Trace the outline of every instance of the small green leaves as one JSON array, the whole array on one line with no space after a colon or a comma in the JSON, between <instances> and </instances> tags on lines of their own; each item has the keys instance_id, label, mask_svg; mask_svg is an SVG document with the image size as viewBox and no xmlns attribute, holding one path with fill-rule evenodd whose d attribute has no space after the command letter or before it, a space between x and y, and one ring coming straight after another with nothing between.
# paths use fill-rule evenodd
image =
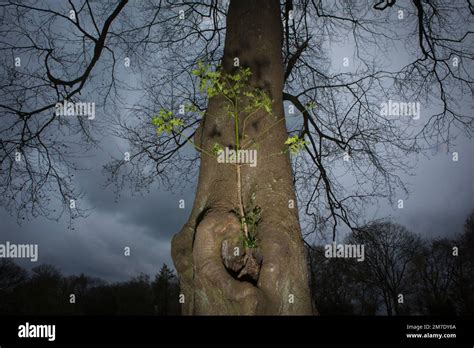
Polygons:
<instances>
[{"instance_id":1,"label":"small green leaves","mask_svg":"<svg viewBox=\"0 0 474 348\"><path fill-rule=\"evenodd\" d=\"M172 129L173 128L177 128L182 126L183 125L183 121L180 119L174 118L170 120L169 123Z\"/></svg>"},{"instance_id":2,"label":"small green leaves","mask_svg":"<svg viewBox=\"0 0 474 348\"><path fill-rule=\"evenodd\" d=\"M240 69L235 73L229 76L230 80L234 81L235 82L247 82L251 75L251 73L250 68L246 67L248 68L242 68Z\"/></svg>"},{"instance_id":3,"label":"small green leaves","mask_svg":"<svg viewBox=\"0 0 474 348\"><path fill-rule=\"evenodd\" d=\"M291 154L295 155L296 154L302 149L304 148L304 147L307 143L303 138L299 138L299 137L300 136L296 135L292 137L287 137L289 138L285 141L285 145L288 145L288 148Z\"/></svg>"},{"instance_id":4,"label":"small green leaves","mask_svg":"<svg viewBox=\"0 0 474 348\"><path fill-rule=\"evenodd\" d=\"M221 145L217 143L214 143L214 144L211 150L212 153L217 156L218 155L223 151L223 149Z\"/></svg>"},{"instance_id":5,"label":"small green leaves","mask_svg":"<svg viewBox=\"0 0 474 348\"><path fill-rule=\"evenodd\" d=\"M309 102L305 104L305 108L308 110L312 110L312 109L316 108L317 105L316 104L314 101L309 101Z\"/></svg>"},{"instance_id":6,"label":"small green leaves","mask_svg":"<svg viewBox=\"0 0 474 348\"><path fill-rule=\"evenodd\" d=\"M250 68L240 68L232 74L223 73L221 67L217 66L213 72L210 65L199 62L197 68L191 72L200 79L199 84L199 91L206 94L208 98L220 95L224 96L229 101L235 105L240 102L243 96L249 98L245 111L252 112L258 109L262 108L268 113L272 113L272 101L266 92L258 88L250 89L250 85L249 80L252 74ZM235 117L233 114L229 116Z\"/></svg>"},{"instance_id":7,"label":"small green leaves","mask_svg":"<svg viewBox=\"0 0 474 348\"><path fill-rule=\"evenodd\" d=\"M264 91L260 89L254 89L254 90L250 92L246 92L243 94L249 98L250 98L250 103L247 107L247 111L250 112L261 108L265 110L267 113L271 114L272 110L272 101L268 94Z\"/></svg>"},{"instance_id":8,"label":"small green leaves","mask_svg":"<svg viewBox=\"0 0 474 348\"><path fill-rule=\"evenodd\" d=\"M257 241L258 243L257 234L257 227L261 219L261 215L262 211L259 206L254 206L253 209L249 209L243 218L241 216L241 230L242 232L241 237L243 244L245 248L258 248ZM248 229L248 234L247 236L243 233L244 229L244 224L246 224Z\"/></svg>"},{"instance_id":9,"label":"small green leaves","mask_svg":"<svg viewBox=\"0 0 474 348\"><path fill-rule=\"evenodd\" d=\"M169 135L173 130L183 126L183 121L180 119L174 117L172 111L161 109L158 114L152 118L152 123L156 128L157 133L161 135L164 131Z\"/></svg>"},{"instance_id":10,"label":"small green leaves","mask_svg":"<svg viewBox=\"0 0 474 348\"><path fill-rule=\"evenodd\" d=\"M265 92L261 91L260 97L258 101L258 105L262 107L267 113L271 113L272 111L272 101L269 96Z\"/></svg>"},{"instance_id":11,"label":"small green leaves","mask_svg":"<svg viewBox=\"0 0 474 348\"><path fill-rule=\"evenodd\" d=\"M202 62L203 61L198 61L197 66L198 64L197 69L193 70L192 73L194 75L200 77L204 76L207 72L209 70L210 66L209 64L204 65Z\"/></svg>"},{"instance_id":12,"label":"small green leaves","mask_svg":"<svg viewBox=\"0 0 474 348\"><path fill-rule=\"evenodd\" d=\"M188 103L184 105L184 111L187 112L193 113L195 112L199 112L199 110L197 106L192 103Z\"/></svg>"},{"instance_id":13,"label":"small green leaves","mask_svg":"<svg viewBox=\"0 0 474 348\"><path fill-rule=\"evenodd\" d=\"M246 249L258 248L257 242L258 241L256 237L252 236L244 236L242 235L243 244Z\"/></svg>"},{"instance_id":14,"label":"small green leaves","mask_svg":"<svg viewBox=\"0 0 474 348\"><path fill-rule=\"evenodd\" d=\"M249 227L249 231L252 235L256 234L256 228L259 223L261 219L261 208L258 206L256 206L246 214L245 220L247 224Z\"/></svg>"},{"instance_id":15,"label":"small green leaves","mask_svg":"<svg viewBox=\"0 0 474 348\"><path fill-rule=\"evenodd\" d=\"M223 91L224 87L221 81L221 70L219 65L215 71L210 70L211 66L208 64L204 64L199 60L197 69L193 70L192 74L200 78L199 85L199 91L202 93L206 93L209 98L217 95Z\"/></svg>"}]
</instances>

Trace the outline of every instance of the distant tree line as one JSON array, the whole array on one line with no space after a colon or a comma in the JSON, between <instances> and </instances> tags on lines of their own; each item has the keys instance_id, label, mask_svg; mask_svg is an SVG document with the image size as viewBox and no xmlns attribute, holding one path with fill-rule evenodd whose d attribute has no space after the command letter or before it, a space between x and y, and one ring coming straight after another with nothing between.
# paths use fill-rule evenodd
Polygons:
<instances>
[{"instance_id":1,"label":"distant tree line","mask_svg":"<svg viewBox=\"0 0 474 348\"><path fill-rule=\"evenodd\" d=\"M363 262L347 258L326 258L324 246L314 246L308 250L313 298L320 315L474 315L474 210L466 220L463 233L453 239L423 239L400 225L387 221L375 222L348 236L343 243L348 244L363 244L365 253ZM0 259L0 314L31 315L180 315L179 286L174 272L165 263L152 281L148 275L143 274L124 282L109 283L83 274L70 276L62 275L58 269L50 265L41 265L28 272L8 259ZM75 297L75 303L71 303L71 294Z\"/></svg>"},{"instance_id":2,"label":"distant tree line","mask_svg":"<svg viewBox=\"0 0 474 348\"><path fill-rule=\"evenodd\" d=\"M352 244L364 244L365 258L363 262L347 258L326 258L324 246L315 246L309 250L309 261L311 268L311 285L314 301L321 315L474 315L474 210L466 220L463 233L455 238L423 239L400 225L386 221L373 223L347 237L343 243Z\"/></svg>"},{"instance_id":3,"label":"distant tree line","mask_svg":"<svg viewBox=\"0 0 474 348\"><path fill-rule=\"evenodd\" d=\"M0 314L27 315L35 314L42 315L180 315L179 294L179 286L174 273L165 263L152 282L149 276L143 273L136 277L124 282L108 283L101 279L87 276L83 274L76 276L63 276L58 269L50 265L40 265L28 272L9 259L0 259Z\"/></svg>"}]
</instances>

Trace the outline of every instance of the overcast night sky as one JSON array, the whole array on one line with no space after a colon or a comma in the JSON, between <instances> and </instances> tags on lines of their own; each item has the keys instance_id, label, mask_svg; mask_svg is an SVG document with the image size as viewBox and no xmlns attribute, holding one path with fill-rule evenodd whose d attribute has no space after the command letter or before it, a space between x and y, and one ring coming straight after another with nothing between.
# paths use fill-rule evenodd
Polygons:
<instances>
[{"instance_id":1,"label":"overcast night sky","mask_svg":"<svg viewBox=\"0 0 474 348\"><path fill-rule=\"evenodd\" d=\"M0 206L0 242L8 241L16 243L39 243L39 261L35 264L23 259L17 262L28 269L44 262L58 267L65 275L82 273L112 281L124 280L136 276L141 272L154 276L164 262L171 266L170 241L173 235L178 232L186 221L192 207L196 182L191 182L172 192L156 185L150 187L150 193L138 194L124 188L118 198L111 187L105 187L107 176L103 172L103 165L127 149L124 141L111 134L105 134L100 141L100 149L91 150L87 157L81 160L88 169L76 173L76 183L85 192L83 205L91 208L88 217L76 220L73 225L74 229L67 229L67 220L51 221L41 217L18 224L15 217L11 216L4 208ZM409 158L414 167L413 176L405 178L410 191L402 211L383 202L366 207L366 219L388 217L424 237L449 237L461 232L467 215L474 209L474 144L472 139L459 136L454 143L455 147L448 153L443 148ZM348 42L332 49L331 57L333 61L339 60L343 51L352 54L353 43ZM401 64L407 59L402 50L394 46L392 57L396 64ZM452 162L452 151L459 152L459 161ZM180 210L177 203L181 199L185 200L186 208ZM124 249L128 245L131 249L131 257L124 256ZM128 79L123 74L121 79Z\"/></svg>"}]
</instances>

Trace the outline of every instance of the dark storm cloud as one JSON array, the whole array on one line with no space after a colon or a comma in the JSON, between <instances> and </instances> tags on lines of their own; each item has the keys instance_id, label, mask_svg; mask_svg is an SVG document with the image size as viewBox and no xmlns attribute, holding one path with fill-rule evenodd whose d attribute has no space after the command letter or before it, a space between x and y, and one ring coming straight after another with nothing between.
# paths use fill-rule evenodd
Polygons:
<instances>
[{"instance_id":1,"label":"dark storm cloud","mask_svg":"<svg viewBox=\"0 0 474 348\"><path fill-rule=\"evenodd\" d=\"M142 272L152 275L156 273L164 262L171 266L170 245L172 236L179 231L184 224L192 207L194 188L189 184L183 193L174 193L155 186L150 186L150 193L141 195L126 189L122 190L118 199L112 187L104 187L107 177L102 170L102 165L111 159L109 151L117 140L111 137L102 137L101 150L97 151L94 157L92 152L77 162L83 167L88 169L76 173L75 182L82 190L84 194L77 204L90 209L88 217L75 220L72 229L67 229L67 221L63 219L57 222L41 218L17 224L15 219L2 209L0 213L1 225L0 241L9 241L17 243L39 243L39 260L35 263L19 260L22 266L29 268L45 263L57 266L66 274L76 274L83 273L113 281L126 279L137 275ZM181 199L185 199L185 209L180 209L177 202ZM130 247L132 254L128 257L124 255L124 247Z\"/></svg>"},{"instance_id":2,"label":"dark storm cloud","mask_svg":"<svg viewBox=\"0 0 474 348\"><path fill-rule=\"evenodd\" d=\"M413 158L412 161L415 165L412 175L404 177L404 181L408 184L410 191L408 195L400 192L393 199L393 206L383 202L367 208L367 216L372 219L383 218L388 218L427 238L452 237L462 232L464 223L469 213L474 210L474 193L473 166L474 150L472 141L468 139L458 140L458 145L448 153L444 150L432 155L430 158L422 157L418 159ZM398 209L397 203L398 199L404 199L404 209ZM452 160L452 155L454 151L458 152L459 158L457 162Z\"/></svg>"},{"instance_id":3,"label":"dark storm cloud","mask_svg":"<svg viewBox=\"0 0 474 348\"><path fill-rule=\"evenodd\" d=\"M150 227L153 223L155 214L151 214L140 223L140 217L136 218L137 223L132 223L133 212L118 208L119 209L106 211L95 210L86 218L75 222L72 229L67 229L65 221L53 222L40 218L18 226L15 221L3 211L0 216L2 220L2 240L20 243L38 243L40 256L38 263L22 263L29 268L41 263L48 263L60 267L62 271L68 274L84 272L89 275L102 277L111 280L116 280L138 275L141 272L155 274L162 263L171 264L170 253L170 238L176 232L171 229L167 230L161 226L171 224L166 222L166 214L159 220L165 224L155 224L154 230ZM167 202L158 200L150 200L158 210ZM124 247L130 247L131 253L129 257L124 255ZM135 200L132 204L139 206L143 204L140 200Z\"/></svg>"},{"instance_id":4,"label":"dark storm cloud","mask_svg":"<svg viewBox=\"0 0 474 348\"><path fill-rule=\"evenodd\" d=\"M448 153L444 152L439 153L431 158L419 162L415 177L411 178L413 190L407 201L407 208L400 215L400 223L407 225L414 231L428 237L450 236L462 232L465 219L474 208L474 181L473 177L474 167L474 148L472 140L464 139L458 141L458 145ZM452 152L458 152L459 161L453 161Z\"/></svg>"},{"instance_id":5,"label":"dark storm cloud","mask_svg":"<svg viewBox=\"0 0 474 348\"><path fill-rule=\"evenodd\" d=\"M192 206L194 190L193 183L182 183L181 188L185 191L177 190L171 191L166 187L160 187L155 184L150 185L149 192L134 192L126 186L120 192L120 197L115 194L113 186L104 186L109 174L103 172L102 167L113 157L117 158L120 154L113 150L113 144L120 140L113 137L103 137L101 143L101 150L94 160L94 167L87 172L83 172L76 178L76 182L85 191L84 204L96 214L107 214L114 215L118 222L126 226L137 226L154 238L169 242L172 236L179 231L184 224ZM185 208L181 209L178 202L183 199L185 203Z\"/></svg>"}]
</instances>

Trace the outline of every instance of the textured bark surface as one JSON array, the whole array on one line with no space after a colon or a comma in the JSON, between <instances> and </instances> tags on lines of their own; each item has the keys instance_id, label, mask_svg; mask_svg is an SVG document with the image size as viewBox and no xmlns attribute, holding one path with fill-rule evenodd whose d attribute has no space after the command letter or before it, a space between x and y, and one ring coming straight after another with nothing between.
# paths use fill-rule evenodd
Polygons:
<instances>
[{"instance_id":1,"label":"textured bark surface","mask_svg":"<svg viewBox=\"0 0 474 348\"><path fill-rule=\"evenodd\" d=\"M292 171L289 157L286 153L267 157L283 150L287 134L282 103L283 71L281 52L282 27L278 0L233 0L230 4L227 19L227 31L222 65L225 72L232 72L234 68L234 58L239 57L241 67L250 67L252 72L251 85L265 90L273 100L273 110L272 115L259 110L246 128L246 134L256 139L259 146L257 151L258 163L256 167L242 166L242 193L244 204L253 204L261 208L261 220L257 227L258 249L252 250L253 256L248 275L238 278L237 274L243 267L244 249L240 238L240 223L236 213L238 204L236 174L235 165L218 163L215 158L202 153L198 187L192 212L187 224L172 240L172 257L180 277L181 291L185 296L183 314L265 315L269 314L308 315L313 314L309 290L308 272L296 205L292 210L289 206L289 200L296 201L292 179ZM204 149L210 150L215 142L231 148L235 147L233 121L224 110L225 101L220 96L209 99L208 110L197 132L195 141ZM239 247L243 254L237 257L233 255L234 247ZM271 131L262 132L272 126ZM242 121L246 115L240 115Z\"/></svg>"}]
</instances>

